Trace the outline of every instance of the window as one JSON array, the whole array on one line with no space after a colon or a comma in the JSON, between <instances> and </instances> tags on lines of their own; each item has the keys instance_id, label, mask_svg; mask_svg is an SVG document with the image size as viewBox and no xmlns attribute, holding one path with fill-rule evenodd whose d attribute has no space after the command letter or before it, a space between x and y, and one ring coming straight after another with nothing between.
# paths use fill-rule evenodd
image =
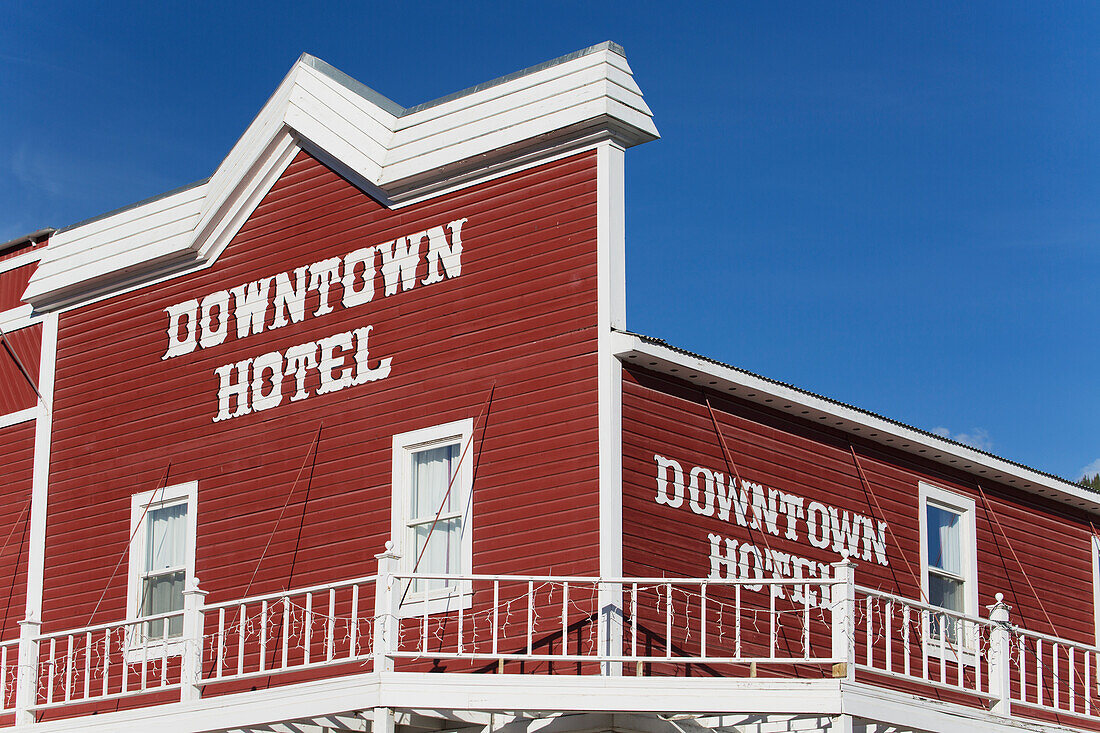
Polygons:
<instances>
[{"instance_id":1,"label":"window","mask_svg":"<svg viewBox=\"0 0 1100 733\"><path fill-rule=\"evenodd\" d=\"M472 436L472 420L467 419L394 436L392 461L393 495L392 533L395 550L401 555L401 572L433 574L469 574L472 567L471 489L475 449L470 444ZM402 614L424 613L423 603L429 603L429 612L439 612L458 607L458 601L468 605L469 584L440 578L414 580L403 593Z\"/></svg>"},{"instance_id":2,"label":"window","mask_svg":"<svg viewBox=\"0 0 1100 733\"><path fill-rule=\"evenodd\" d=\"M197 482L183 484L134 495L131 502L131 542L129 556L129 617L136 619L183 611L183 590L194 578ZM174 616L158 618L143 624L140 630L141 639L151 641L181 637L183 628L182 614Z\"/></svg>"},{"instance_id":3,"label":"window","mask_svg":"<svg viewBox=\"0 0 1100 733\"><path fill-rule=\"evenodd\" d=\"M977 579L975 541L975 504L971 499L922 483L919 487L920 507L921 578L923 595L929 604L962 614L977 615ZM947 641L958 641L960 629L958 623L948 620ZM932 617L931 635L938 638L942 619Z\"/></svg>"}]
</instances>

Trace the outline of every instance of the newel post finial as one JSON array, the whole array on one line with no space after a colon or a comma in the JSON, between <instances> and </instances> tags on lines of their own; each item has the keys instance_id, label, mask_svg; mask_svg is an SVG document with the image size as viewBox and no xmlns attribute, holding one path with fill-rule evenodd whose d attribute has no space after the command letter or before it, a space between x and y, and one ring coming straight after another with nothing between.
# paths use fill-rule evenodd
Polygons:
<instances>
[{"instance_id":1,"label":"newel post finial","mask_svg":"<svg viewBox=\"0 0 1100 733\"><path fill-rule=\"evenodd\" d=\"M832 653L833 659L840 660L833 666L833 676L851 681L855 675L855 573L856 563L852 562L846 550L841 550L842 559L832 564L833 583L831 587L831 605Z\"/></svg>"},{"instance_id":2,"label":"newel post finial","mask_svg":"<svg viewBox=\"0 0 1100 733\"><path fill-rule=\"evenodd\" d=\"M394 665L390 652L396 650L398 633L398 615L400 584L395 576L398 571L401 557L394 549L392 541L387 541L383 552L375 556L378 564L376 578L375 619L372 643L374 651L374 668L376 672L393 671Z\"/></svg>"},{"instance_id":3,"label":"newel post finial","mask_svg":"<svg viewBox=\"0 0 1100 733\"><path fill-rule=\"evenodd\" d=\"M200 699L202 690L201 685L204 623L204 610L206 591L200 589L198 578L187 578L183 596L184 603L183 620L183 647L181 653L181 703Z\"/></svg>"},{"instance_id":4,"label":"newel post finial","mask_svg":"<svg viewBox=\"0 0 1100 733\"><path fill-rule=\"evenodd\" d=\"M1010 606L1004 602L1003 593L996 593L994 604L987 606L991 623L989 627L989 643L988 668L989 690L993 698L991 712L1006 716L1010 715L1011 695L1011 680L1010 657L1011 643Z\"/></svg>"}]
</instances>

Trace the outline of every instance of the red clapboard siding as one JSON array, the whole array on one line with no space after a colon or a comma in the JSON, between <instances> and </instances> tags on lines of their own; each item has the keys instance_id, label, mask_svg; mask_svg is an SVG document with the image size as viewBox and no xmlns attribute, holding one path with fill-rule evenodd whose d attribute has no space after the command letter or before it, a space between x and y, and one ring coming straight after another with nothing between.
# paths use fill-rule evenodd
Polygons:
<instances>
[{"instance_id":1,"label":"red clapboard siding","mask_svg":"<svg viewBox=\"0 0 1100 733\"><path fill-rule=\"evenodd\" d=\"M4 458L0 462L0 642L18 638L18 623L24 616L28 546L29 506L31 491L35 421L32 420L0 428L0 452Z\"/></svg>"},{"instance_id":2,"label":"red clapboard siding","mask_svg":"<svg viewBox=\"0 0 1100 733\"><path fill-rule=\"evenodd\" d=\"M41 352L41 325L34 325L4 334L4 340L15 356L14 359L8 349L0 345L0 415L22 410L34 406L37 400L35 389L28 380L28 376L37 385ZM23 370L18 367L21 363Z\"/></svg>"},{"instance_id":3,"label":"red clapboard siding","mask_svg":"<svg viewBox=\"0 0 1100 733\"><path fill-rule=\"evenodd\" d=\"M125 572L108 582L113 567L127 550L130 495L167 484L198 480L197 573L211 603L251 594L373 573L390 529L390 457L393 434L482 414L492 390L484 431L478 429L473 509L475 571L593 573L598 565L596 370L596 173L594 153L584 153L391 212L303 152L290 165L212 268L65 313L60 317L43 621L53 630L122 618L125 612ZM316 317L317 293L307 296L305 321L239 340L233 331L222 345L164 361L168 306L447 222L463 216L462 276L425 286L422 261L415 289L385 297L379 272L372 303ZM371 363L392 356L392 372L387 379L240 417L215 424L219 366L370 324ZM338 303L342 289L336 283L329 302ZM89 616L103 594L95 619Z\"/></svg>"},{"instance_id":4,"label":"red clapboard siding","mask_svg":"<svg viewBox=\"0 0 1100 733\"><path fill-rule=\"evenodd\" d=\"M1089 522L1087 514L989 479L974 476L760 406L721 394L709 394L734 465L742 478L845 510L888 521L893 534L887 533L888 568L872 560L858 562L856 583L919 599L919 548L918 483L922 481L975 500L976 506L979 606L984 609L1000 591L1012 608L1012 622L1030 629L1092 644L1094 638L1093 591ZM626 368L623 381L624 573L700 577L709 574L709 532L763 547L761 536L733 522L695 515L686 506L676 509L656 504L656 454L677 460L686 472L696 465L727 473L726 462L700 388L634 368ZM819 550L807 543L802 523L798 541L768 535L771 548L828 564L840 558L829 550ZM850 452L854 447L877 505L865 489ZM1042 601L1028 587L1028 578Z\"/></svg>"},{"instance_id":5,"label":"red clapboard siding","mask_svg":"<svg viewBox=\"0 0 1100 733\"><path fill-rule=\"evenodd\" d=\"M21 297L34 270L36 265L30 264L0 273L0 312L18 307L22 304Z\"/></svg>"}]
</instances>

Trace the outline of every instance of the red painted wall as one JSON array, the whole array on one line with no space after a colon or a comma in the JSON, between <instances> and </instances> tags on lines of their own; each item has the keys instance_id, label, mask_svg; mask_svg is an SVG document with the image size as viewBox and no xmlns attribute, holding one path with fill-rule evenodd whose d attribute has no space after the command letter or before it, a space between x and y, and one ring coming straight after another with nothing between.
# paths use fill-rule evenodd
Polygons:
<instances>
[{"instance_id":1,"label":"red painted wall","mask_svg":"<svg viewBox=\"0 0 1100 733\"><path fill-rule=\"evenodd\" d=\"M390 439L397 433L479 415L495 384L473 482L475 572L595 572L598 554L596 372L596 155L581 154L390 212L308 155L299 153L213 267L66 313L60 318L44 601L45 629L54 630L122 618L125 612L126 562L112 579L112 570L127 550L130 495L167 484L198 480L197 573L211 603L251 594L370 574L390 532ZM447 222L465 216L461 276L383 298L380 273L373 302L280 328L166 360L167 306ZM218 366L370 324L370 361L392 356L392 372L386 379L221 422L211 422L217 410ZM319 298L312 290L305 311L314 312ZM305 460L317 435L316 454Z\"/></svg>"},{"instance_id":2,"label":"red painted wall","mask_svg":"<svg viewBox=\"0 0 1100 733\"><path fill-rule=\"evenodd\" d=\"M38 402L35 391L38 382L41 353L41 325L36 325L4 333L4 339L11 352L0 344L0 415L6 414L32 407Z\"/></svg>"},{"instance_id":3,"label":"red painted wall","mask_svg":"<svg viewBox=\"0 0 1100 733\"><path fill-rule=\"evenodd\" d=\"M1004 593L1016 625L1090 644L1094 637L1093 595L1089 520L1084 513L984 477L974 476L819 425L724 394L709 393L733 463L742 478L842 509L888 521L894 535L887 534L889 567L859 559L856 583L919 600L919 549L918 482L924 482L975 500L976 507L979 607L984 617L997 592ZM708 532L764 547L762 535L716 517L697 516L686 505L674 510L656 503L656 454L679 461L686 473L695 465L726 472L722 449L700 388L628 366L623 379L624 505L624 574L704 577L710 572ZM798 541L767 535L770 548L831 564L840 558L828 549L817 550L806 541L803 523ZM864 488L851 453L853 446L878 505ZM1053 631L1025 579L1025 572L1054 623ZM1024 565L1022 570L1012 555L1009 544Z\"/></svg>"},{"instance_id":4,"label":"red painted wall","mask_svg":"<svg viewBox=\"0 0 1100 733\"><path fill-rule=\"evenodd\" d=\"M0 312L14 308L22 305L21 297L34 270L36 265L30 264L0 273Z\"/></svg>"},{"instance_id":5,"label":"red painted wall","mask_svg":"<svg viewBox=\"0 0 1100 733\"><path fill-rule=\"evenodd\" d=\"M0 444L3 458L0 462L0 642L18 639L19 631L18 622L24 618L28 545L29 502L31 494L35 421L32 420L0 428Z\"/></svg>"}]
</instances>

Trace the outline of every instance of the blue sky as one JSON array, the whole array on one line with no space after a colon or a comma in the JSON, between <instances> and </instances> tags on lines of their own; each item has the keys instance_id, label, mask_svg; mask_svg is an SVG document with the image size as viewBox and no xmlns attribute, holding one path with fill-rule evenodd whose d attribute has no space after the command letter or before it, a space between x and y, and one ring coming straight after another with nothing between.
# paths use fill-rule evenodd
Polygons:
<instances>
[{"instance_id":1,"label":"blue sky","mask_svg":"<svg viewBox=\"0 0 1100 733\"><path fill-rule=\"evenodd\" d=\"M627 161L628 307L631 329L926 429L937 430L1045 471L1076 479L1087 465L1100 472L1100 338L1100 296L1100 5L1085 3L761 3L670 11L670 3L434 3L94 4L4 3L0 19L0 241L46 226L60 227L210 175L301 52L313 53L405 106L415 104L604 40L622 43L664 139L630 150Z\"/></svg>"}]
</instances>

